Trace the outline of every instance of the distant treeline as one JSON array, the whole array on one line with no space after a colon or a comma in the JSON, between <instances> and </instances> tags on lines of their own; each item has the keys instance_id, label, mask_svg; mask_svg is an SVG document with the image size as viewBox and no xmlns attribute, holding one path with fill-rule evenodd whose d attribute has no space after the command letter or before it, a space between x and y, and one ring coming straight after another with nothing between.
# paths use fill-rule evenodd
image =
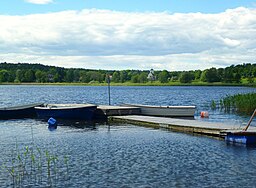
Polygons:
<instances>
[{"instance_id":1,"label":"distant treeline","mask_svg":"<svg viewBox=\"0 0 256 188\"><path fill-rule=\"evenodd\" d=\"M234 66L234 65L224 68L212 68L201 71L202 70L186 71L169 71L165 70L161 71L137 70L96 70L72 68L64 68L52 66L48 66L37 64L20 63L16 64L8 63L0 63L0 83L10 82L11 83L34 83L32 82L42 83L91 83L95 82L100 83L105 83L107 75L111 75L112 77L111 81L117 83L126 83L124 82L138 83L157 82L161 83L178 82L182 83L201 82L206 82L211 83L215 82L232 83L241 83L244 79L248 83L253 83L256 76L256 64L243 64Z\"/></svg>"}]
</instances>

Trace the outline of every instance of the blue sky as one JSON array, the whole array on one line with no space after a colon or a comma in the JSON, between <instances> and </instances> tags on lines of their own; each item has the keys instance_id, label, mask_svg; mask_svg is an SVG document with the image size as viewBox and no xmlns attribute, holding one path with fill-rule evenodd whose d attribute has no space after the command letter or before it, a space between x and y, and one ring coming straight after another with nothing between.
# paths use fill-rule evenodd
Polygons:
<instances>
[{"instance_id":1,"label":"blue sky","mask_svg":"<svg viewBox=\"0 0 256 188\"><path fill-rule=\"evenodd\" d=\"M157 70L165 69L170 71L204 69L214 67L224 67L244 63L255 63L256 45L256 6L255 1L247 0L179 0L173 1L169 0L126 0L47 0L1 0L0 5L0 62L10 62L15 63L19 62L36 63L65 67L71 67L95 69L138 69L149 70L153 68Z\"/></svg>"},{"instance_id":2,"label":"blue sky","mask_svg":"<svg viewBox=\"0 0 256 188\"><path fill-rule=\"evenodd\" d=\"M91 8L100 9L104 9L120 11L137 12L154 11L158 12L167 11L172 13L176 12L185 13L192 12L213 13L217 13L225 11L226 9L230 9L242 6L245 7L255 7L256 5L255 0L191 0L129 0L56 0L51 3L41 5L25 2L25 0L2 0L0 3L0 13L3 14L19 15L39 13L43 13L60 11L67 10L72 10L93 9Z\"/></svg>"}]
</instances>

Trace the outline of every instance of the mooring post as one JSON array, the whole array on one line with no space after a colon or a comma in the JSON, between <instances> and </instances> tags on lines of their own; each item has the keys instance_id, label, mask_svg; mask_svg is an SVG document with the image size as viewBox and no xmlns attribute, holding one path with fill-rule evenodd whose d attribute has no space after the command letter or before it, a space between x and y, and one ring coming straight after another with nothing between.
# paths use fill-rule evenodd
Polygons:
<instances>
[{"instance_id":1,"label":"mooring post","mask_svg":"<svg viewBox=\"0 0 256 188\"><path fill-rule=\"evenodd\" d=\"M109 101L109 105L111 105L111 101L110 92L110 85L111 75L107 75L108 89L108 95Z\"/></svg>"},{"instance_id":2,"label":"mooring post","mask_svg":"<svg viewBox=\"0 0 256 188\"><path fill-rule=\"evenodd\" d=\"M247 131L247 130L249 127L253 119L256 114L256 109L255 109L247 125L243 130L243 131Z\"/></svg>"}]
</instances>

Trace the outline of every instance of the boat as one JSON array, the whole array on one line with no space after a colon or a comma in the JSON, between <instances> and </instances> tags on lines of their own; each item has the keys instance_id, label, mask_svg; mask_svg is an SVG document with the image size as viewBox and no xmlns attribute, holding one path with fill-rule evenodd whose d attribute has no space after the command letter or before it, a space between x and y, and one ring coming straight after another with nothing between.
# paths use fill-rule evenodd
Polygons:
<instances>
[{"instance_id":1,"label":"boat","mask_svg":"<svg viewBox=\"0 0 256 188\"><path fill-rule=\"evenodd\" d=\"M256 143L256 132L246 131L236 131L232 132L227 132L226 136L225 137L225 141L227 142L243 144L250 145L255 145Z\"/></svg>"},{"instance_id":2,"label":"boat","mask_svg":"<svg viewBox=\"0 0 256 188\"><path fill-rule=\"evenodd\" d=\"M43 105L41 104L43 103L34 103L36 104L19 105L21 106L6 107L0 108L0 118L1 120L14 119L33 118L36 117L36 112L34 107Z\"/></svg>"},{"instance_id":3,"label":"boat","mask_svg":"<svg viewBox=\"0 0 256 188\"><path fill-rule=\"evenodd\" d=\"M226 134L225 138L226 142L237 143L249 145L256 145L256 132L254 131L248 131L248 129L253 119L256 114L256 109L255 109L246 127L241 131L234 131L226 132Z\"/></svg>"},{"instance_id":4,"label":"boat","mask_svg":"<svg viewBox=\"0 0 256 188\"><path fill-rule=\"evenodd\" d=\"M88 121L92 120L93 114L94 116L94 111L96 110L97 106L92 104L44 104L46 105L35 107L35 108L37 115L38 118L43 119L48 119L52 117L52 118L59 119L65 119L80 120L84 120Z\"/></svg>"},{"instance_id":5,"label":"boat","mask_svg":"<svg viewBox=\"0 0 256 188\"><path fill-rule=\"evenodd\" d=\"M157 106L149 105L131 104L122 104L125 106L135 107L139 107L141 110L141 115L155 116L164 117L194 117L196 107L194 106Z\"/></svg>"}]
</instances>

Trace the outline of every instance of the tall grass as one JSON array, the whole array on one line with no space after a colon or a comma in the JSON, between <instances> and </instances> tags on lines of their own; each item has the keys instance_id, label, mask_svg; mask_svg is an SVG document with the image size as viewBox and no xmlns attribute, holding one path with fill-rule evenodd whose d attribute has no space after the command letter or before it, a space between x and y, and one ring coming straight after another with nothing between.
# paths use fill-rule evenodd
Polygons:
<instances>
[{"instance_id":1,"label":"tall grass","mask_svg":"<svg viewBox=\"0 0 256 188\"><path fill-rule=\"evenodd\" d=\"M2 166L2 170L5 170L9 175L13 187L22 187L30 185L36 186L45 185L51 186L58 183L58 181L68 180L68 157L66 156L62 157L58 157L58 156L50 152L46 149L44 150L38 147L34 151L34 148L26 146L26 147L20 149L17 146L15 150L12 149L11 160L9 161L7 160Z\"/></svg>"},{"instance_id":2,"label":"tall grass","mask_svg":"<svg viewBox=\"0 0 256 188\"><path fill-rule=\"evenodd\" d=\"M249 93L247 94L238 94L231 96L227 96L224 98L220 100L220 107L226 111L226 112L230 112L233 111L242 114L251 115L256 108L256 93Z\"/></svg>"},{"instance_id":3,"label":"tall grass","mask_svg":"<svg viewBox=\"0 0 256 188\"><path fill-rule=\"evenodd\" d=\"M65 184L69 182L69 166L68 168L69 161L69 157L66 155L62 157L58 156L52 152L44 148L41 148L34 143L33 131L31 127L32 135L32 143L28 146L19 146L17 140L15 147L11 149L11 154L10 158L7 158L5 162L0 166L0 170L6 171L10 178L10 182L12 182L12 187L32 187L36 186L51 187L59 183L63 184L63 180Z\"/></svg>"}]
</instances>

